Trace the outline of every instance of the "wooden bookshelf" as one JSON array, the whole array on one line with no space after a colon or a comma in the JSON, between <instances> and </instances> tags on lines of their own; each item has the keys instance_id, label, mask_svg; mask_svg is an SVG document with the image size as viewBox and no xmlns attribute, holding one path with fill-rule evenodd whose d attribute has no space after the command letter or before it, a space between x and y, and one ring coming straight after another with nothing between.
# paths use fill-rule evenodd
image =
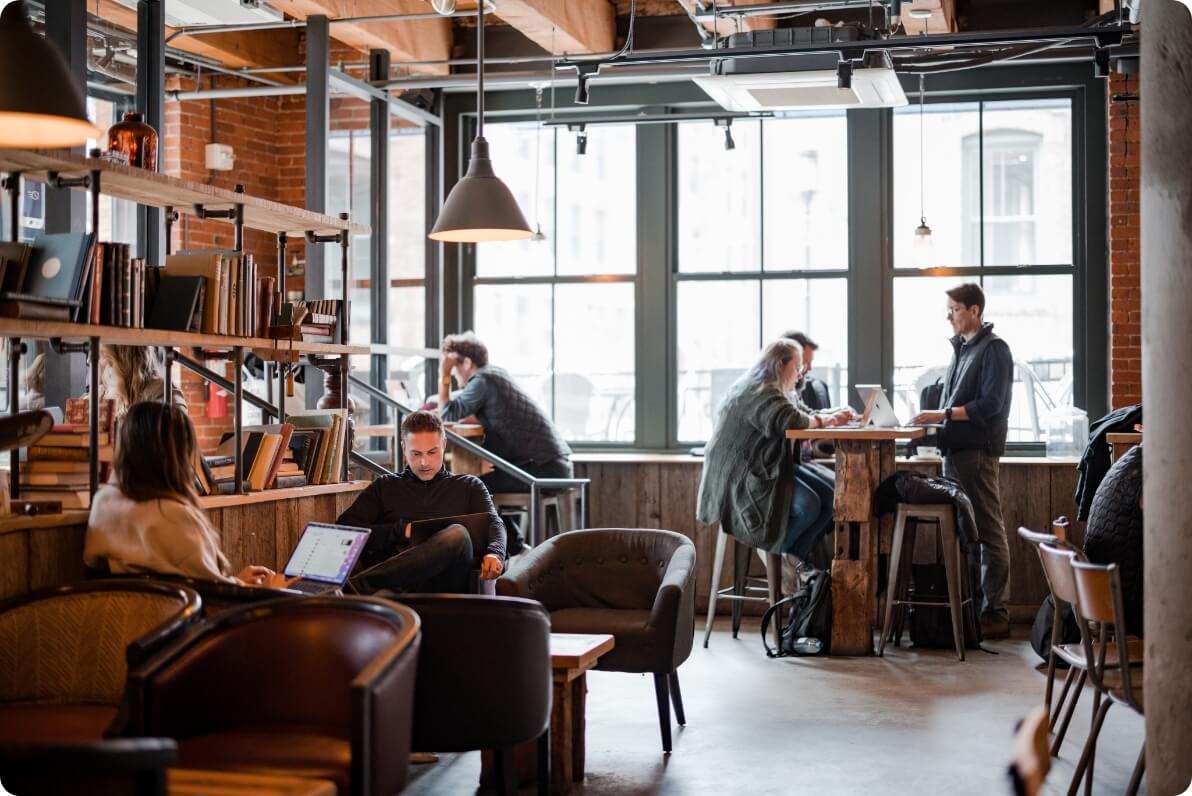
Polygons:
<instances>
[{"instance_id":1,"label":"wooden bookshelf","mask_svg":"<svg viewBox=\"0 0 1192 796\"><path fill-rule=\"evenodd\" d=\"M243 494L203 496L199 498L200 506L205 509L215 509L299 498L363 491L370 483L366 481L346 481L338 483L271 489Z\"/></svg>"},{"instance_id":2,"label":"wooden bookshelf","mask_svg":"<svg viewBox=\"0 0 1192 796\"><path fill-rule=\"evenodd\" d=\"M319 353L333 355L369 354L368 346L321 343L307 343L297 340L206 334L155 329L142 329L64 322L0 318L0 337L42 339L59 338L68 342L80 342L96 336L104 343L126 345L227 350L238 347L252 350L264 359L285 359L291 354Z\"/></svg>"},{"instance_id":3,"label":"wooden bookshelf","mask_svg":"<svg viewBox=\"0 0 1192 796\"><path fill-rule=\"evenodd\" d=\"M208 207L244 205L244 226L277 234L282 233L300 238L308 231L323 235L346 230L354 235L369 235L371 229L366 225L197 182L61 150L0 150L0 172L20 172L27 178L46 181L49 172L57 172L64 177L82 176L92 171L99 171L102 194L157 208L172 208L181 214L196 215L195 204Z\"/></svg>"}]
</instances>

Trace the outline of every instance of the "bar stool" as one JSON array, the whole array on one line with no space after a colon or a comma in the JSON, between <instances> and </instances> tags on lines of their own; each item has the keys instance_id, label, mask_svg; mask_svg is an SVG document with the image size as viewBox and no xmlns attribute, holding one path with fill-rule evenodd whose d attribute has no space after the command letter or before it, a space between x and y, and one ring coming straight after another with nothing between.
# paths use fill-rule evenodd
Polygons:
<instances>
[{"instance_id":1,"label":"bar stool","mask_svg":"<svg viewBox=\"0 0 1192 796\"><path fill-rule=\"evenodd\" d=\"M540 538L526 540L532 544L536 544L563 531L577 528L578 505L578 490L567 490L558 492L542 493L539 497L541 512L540 516L544 527L537 534ZM527 529L530 506L530 493L498 493L492 496L493 503L499 514L515 516L521 529Z\"/></svg>"},{"instance_id":2,"label":"bar stool","mask_svg":"<svg viewBox=\"0 0 1192 796\"><path fill-rule=\"evenodd\" d=\"M905 599L916 532L919 523L934 524L939 531L938 544L941 549L947 582L948 602L958 660L965 661L962 611L965 604L970 602L965 575L965 561L956 531L954 507L950 504L914 504L898 503L892 540L884 621L877 655L882 656L893 624L895 606L913 605L939 608L945 605L940 600ZM912 528L907 531L908 522Z\"/></svg>"},{"instance_id":3,"label":"bar stool","mask_svg":"<svg viewBox=\"0 0 1192 796\"><path fill-rule=\"evenodd\" d=\"M741 621L742 602L760 602L772 606L781 599L781 555L757 551L765 566L765 586L761 578L749 575L753 549L723 531L719 529L714 560L703 646L707 649L719 598L732 601L732 638L737 637ZM733 585L723 588L719 587L727 544L730 537L734 546L734 562ZM774 625L775 643L781 645L781 622L776 621ZM753 596L753 591L766 593L767 597Z\"/></svg>"}]
</instances>

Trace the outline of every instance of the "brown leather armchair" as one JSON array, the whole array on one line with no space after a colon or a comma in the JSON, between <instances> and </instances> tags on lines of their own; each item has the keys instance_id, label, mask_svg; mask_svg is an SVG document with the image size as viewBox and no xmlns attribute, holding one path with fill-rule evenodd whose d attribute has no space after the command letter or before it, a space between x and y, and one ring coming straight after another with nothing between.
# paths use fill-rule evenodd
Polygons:
<instances>
[{"instance_id":1,"label":"brown leather armchair","mask_svg":"<svg viewBox=\"0 0 1192 796\"><path fill-rule=\"evenodd\" d=\"M98 741L124 722L117 716L125 694L128 669L176 638L200 619L201 597L186 587L149 580L101 580L38 590L0 603L0 685L0 743L77 742Z\"/></svg>"},{"instance_id":2,"label":"brown leather armchair","mask_svg":"<svg viewBox=\"0 0 1192 796\"><path fill-rule=\"evenodd\" d=\"M21 796L54 796L85 793L91 796L167 796L167 770L177 762L177 747L171 739L136 738L78 742L0 744L0 776L6 788Z\"/></svg>"},{"instance_id":3,"label":"brown leather armchair","mask_svg":"<svg viewBox=\"0 0 1192 796\"><path fill-rule=\"evenodd\" d=\"M135 734L171 737L177 740L181 767L285 773L335 781L341 794L368 796L399 793L406 784L415 674L419 647L419 618L406 607L369 597L314 597L268 601L225 611L129 675Z\"/></svg>"},{"instance_id":4,"label":"brown leather armchair","mask_svg":"<svg viewBox=\"0 0 1192 796\"><path fill-rule=\"evenodd\" d=\"M595 529L564 533L549 539L528 553L514 572L497 580L498 594L539 600L550 612L551 628L555 633L612 634L617 642L613 650L598 660L599 670L654 674L657 703L664 752L671 752L671 702L680 726L686 723L676 669L688 658L693 645L696 549L693 543L681 534L663 530Z\"/></svg>"},{"instance_id":5,"label":"brown leather armchair","mask_svg":"<svg viewBox=\"0 0 1192 796\"><path fill-rule=\"evenodd\" d=\"M495 751L498 783L502 793L516 793L512 747L538 738L538 764L539 792L546 793L549 787L549 730L552 684L550 652L550 620L544 608L536 601L502 597L438 594L434 595L401 595L402 603L417 612L422 622L422 648L419 661L414 716L412 750L430 752Z\"/></svg>"}]
</instances>

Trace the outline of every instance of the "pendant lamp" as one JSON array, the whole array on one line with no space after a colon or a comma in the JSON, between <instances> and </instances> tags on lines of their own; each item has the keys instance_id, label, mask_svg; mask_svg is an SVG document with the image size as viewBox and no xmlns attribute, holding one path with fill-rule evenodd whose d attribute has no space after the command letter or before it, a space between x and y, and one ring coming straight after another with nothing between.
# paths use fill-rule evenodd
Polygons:
<instances>
[{"instance_id":1,"label":"pendant lamp","mask_svg":"<svg viewBox=\"0 0 1192 796\"><path fill-rule=\"evenodd\" d=\"M489 146L484 134L484 1L478 4L477 48L478 52L477 77L477 97L478 119L477 135L472 144L470 161L466 175L455 184L445 201L429 237L436 240L460 243L516 240L530 238L533 233L511 191L494 173L489 155Z\"/></svg>"},{"instance_id":2,"label":"pendant lamp","mask_svg":"<svg viewBox=\"0 0 1192 796\"><path fill-rule=\"evenodd\" d=\"M926 224L924 205L924 171L925 167L924 150L924 76L920 74L919 88L920 124L920 200L921 220L920 224L914 231L912 250L913 265L917 267L930 267L934 258L934 248L931 228Z\"/></svg>"},{"instance_id":3,"label":"pendant lamp","mask_svg":"<svg viewBox=\"0 0 1192 796\"><path fill-rule=\"evenodd\" d=\"M99 130L87 119L85 98L72 77L64 58L55 46L32 29L22 1L16 0L5 7L0 15L0 148L64 148L85 144L88 138L99 137Z\"/></svg>"}]
</instances>

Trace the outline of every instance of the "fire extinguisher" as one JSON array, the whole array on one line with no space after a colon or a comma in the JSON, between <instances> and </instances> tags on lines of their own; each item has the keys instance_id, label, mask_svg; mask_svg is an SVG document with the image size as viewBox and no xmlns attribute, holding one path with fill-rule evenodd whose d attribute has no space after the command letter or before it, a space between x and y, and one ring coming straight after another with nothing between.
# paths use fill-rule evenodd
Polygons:
<instances>
[{"instance_id":1,"label":"fire extinguisher","mask_svg":"<svg viewBox=\"0 0 1192 796\"><path fill-rule=\"evenodd\" d=\"M227 417L227 411L228 395L226 390L212 383L207 383L207 392L208 390L206 412L208 418L217 419Z\"/></svg>"}]
</instances>

